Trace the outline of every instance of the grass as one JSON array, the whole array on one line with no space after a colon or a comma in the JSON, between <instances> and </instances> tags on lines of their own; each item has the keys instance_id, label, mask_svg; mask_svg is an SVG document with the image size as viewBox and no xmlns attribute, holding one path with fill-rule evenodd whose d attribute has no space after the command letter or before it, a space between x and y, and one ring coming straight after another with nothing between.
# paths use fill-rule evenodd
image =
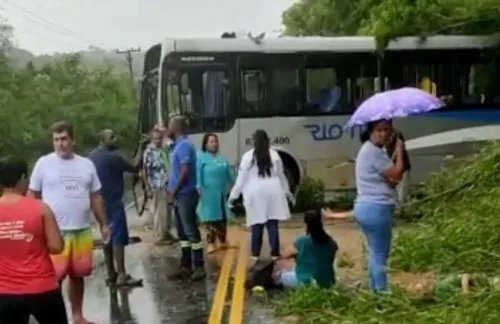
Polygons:
<instances>
[{"instance_id":1,"label":"grass","mask_svg":"<svg viewBox=\"0 0 500 324\"><path fill-rule=\"evenodd\" d=\"M277 303L276 314L281 317L292 315L296 317L298 323L325 324L339 323L366 324L372 323L397 324L422 324L437 323L450 324L497 323L500 316L500 310L497 305L500 301L500 292L482 291L466 294L456 294L437 301L413 297L395 288L392 294L388 295L377 296L369 292L360 290L338 289L324 289L317 287L303 287L286 293L281 301Z\"/></svg>"},{"instance_id":2,"label":"grass","mask_svg":"<svg viewBox=\"0 0 500 324\"><path fill-rule=\"evenodd\" d=\"M497 276L500 272L500 143L490 143L484 147L480 153L456 161L431 177L422 187L418 197L401 206L398 213L416 224L396 229L393 241L390 264L391 269L413 272L433 272L440 276L464 273L483 274L488 277ZM335 289L326 290L315 287L305 287L286 293L277 305L276 312L279 316L296 315L302 323L379 323L416 324L441 323L451 324L500 323L500 292L493 289L481 289L465 294L459 290L448 289L446 296L440 296L438 291L434 290L424 299L413 296L397 287L393 287L393 294L385 296L376 296L363 290Z\"/></svg>"}]
</instances>

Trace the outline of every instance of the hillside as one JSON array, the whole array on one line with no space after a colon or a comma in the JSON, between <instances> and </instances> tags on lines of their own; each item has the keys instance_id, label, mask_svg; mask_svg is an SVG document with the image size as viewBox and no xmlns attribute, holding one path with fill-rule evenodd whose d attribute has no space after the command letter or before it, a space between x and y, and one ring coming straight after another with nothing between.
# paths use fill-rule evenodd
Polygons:
<instances>
[{"instance_id":1,"label":"hillside","mask_svg":"<svg viewBox=\"0 0 500 324\"><path fill-rule=\"evenodd\" d=\"M118 54L114 52L103 50L99 48L93 47L88 50L79 52L82 56L82 62L89 67L96 67L105 64L111 64L117 72L127 72L128 70L127 63L124 55ZM15 47L9 50L9 54L16 66L24 66L31 61L38 67L50 62L54 59L63 55L63 53L54 55L41 55L37 56L26 50ZM133 53L133 68L135 76L138 77L142 74L144 57L144 52L137 53Z\"/></svg>"}]
</instances>

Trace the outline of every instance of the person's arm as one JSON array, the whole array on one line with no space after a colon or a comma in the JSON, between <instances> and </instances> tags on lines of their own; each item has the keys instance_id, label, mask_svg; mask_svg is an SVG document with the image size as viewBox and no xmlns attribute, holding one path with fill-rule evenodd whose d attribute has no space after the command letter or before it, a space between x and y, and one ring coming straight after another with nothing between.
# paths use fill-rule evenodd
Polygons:
<instances>
[{"instance_id":1,"label":"person's arm","mask_svg":"<svg viewBox=\"0 0 500 324\"><path fill-rule=\"evenodd\" d=\"M115 153L115 160L116 158L115 164L125 171L127 172L136 173L140 170L140 162L136 161L138 160L136 159L132 162L128 161L126 158L121 155L117 153Z\"/></svg>"},{"instance_id":2,"label":"person's arm","mask_svg":"<svg viewBox=\"0 0 500 324\"><path fill-rule=\"evenodd\" d=\"M296 248L296 243L295 241L294 245L286 246L281 253L281 259L291 259L296 257L298 253L297 246Z\"/></svg>"},{"instance_id":3,"label":"person's arm","mask_svg":"<svg viewBox=\"0 0 500 324\"><path fill-rule=\"evenodd\" d=\"M90 193L90 206L96 220L101 228L108 225L107 223L104 206L104 202L100 192L101 188L101 183L98 177L98 175L95 167L92 162L91 167L91 171L92 175Z\"/></svg>"},{"instance_id":4,"label":"person's arm","mask_svg":"<svg viewBox=\"0 0 500 324\"><path fill-rule=\"evenodd\" d=\"M244 186L247 180L253 157L253 154L244 154L240 163L239 170L236 179L235 183L231 191L229 198L230 201L238 199L242 192Z\"/></svg>"},{"instance_id":5,"label":"person's arm","mask_svg":"<svg viewBox=\"0 0 500 324\"><path fill-rule=\"evenodd\" d=\"M382 175L388 182L392 184L396 184L402 179L402 175L404 170L404 165L403 154L404 146L401 140L398 139L396 143L393 161L387 156L385 152L376 150L371 151L369 156L366 157L370 160L372 171Z\"/></svg>"},{"instance_id":6,"label":"person's arm","mask_svg":"<svg viewBox=\"0 0 500 324\"><path fill-rule=\"evenodd\" d=\"M142 167L143 173L143 179L148 189L149 188L150 190L151 186L151 185L149 181L149 171L150 159L151 159L150 155L151 149L147 147L143 154L143 164L142 162L143 168Z\"/></svg>"},{"instance_id":7,"label":"person's arm","mask_svg":"<svg viewBox=\"0 0 500 324\"><path fill-rule=\"evenodd\" d=\"M396 143L395 153L393 163L393 165L385 169L382 173L387 180L392 183L401 181L404 170L404 144L399 138Z\"/></svg>"},{"instance_id":8,"label":"person's arm","mask_svg":"<svg viewBox=\"0 0 500 324\"><path fill-rule=\"evenodd\" d=\"M233 167L226 158L227 171L227 175L228 183L229 185L233 185L235 183L236 177L235 171Z\"/></svg>"},{"instance_id":9,"label":"person's arm","mask_svg":"<svg viewBox=\"0 0 500 324\"><path fill-rule=\"evenodd\" d=\"M322 218L326 220L327 219L339 220L340 219L349 219L353 217L353 210L349 211L335 212L329 209L329 208L325 208L321 210L322 214Z\"/></svg>"},{"instance_id":10,"label":"person's arm","mask_svg":"<svg viewBox=\"0 0 500 324\"><path fill-rule=\"evenodd\" d=\"M200 192L203 185L203 162L201 158L201 154L200 153L197 157L196 167L197 181L197 188Z\"/></svg>"},{"instance_id":11,"label":"person's arm","mask_svg":"<svg viewBox=\"0 0 500 324\"><path fill-rule=\"evenodd\" d=\"M177 194L180 188L187 178L189 173L189 164L192 158L191 153L191 145L187 142L181 142L175 149L181 165L180 172L177 183L174 186L171 191L171 195L172 194L174 198Z\"/></svg>"},{"instance_id":12,"label":"person's arm","mask_svg":"<svg viewBox=\"0 0 500 324\"><path fill-rule=\"evenodd\" d=\"M42 204L42 215L45 237L48 250L50 254L57 254L61 253L64 249L64 241L58 226L54 215L51 209L46 204Z\"/></svg>"},{"instance_id":13,"label":"person's arm","mask_svg":"<svg viewBox=\"0 0 500 324\"><path fill-rule=\"evenodd\" d=\"M32 171L31 178L30 176L29 189L27 195L35 198L40 199L41 198L41 194L43 181L43 162L43 158L39 158L35 165Z\"/></svg>"}]
</instances>

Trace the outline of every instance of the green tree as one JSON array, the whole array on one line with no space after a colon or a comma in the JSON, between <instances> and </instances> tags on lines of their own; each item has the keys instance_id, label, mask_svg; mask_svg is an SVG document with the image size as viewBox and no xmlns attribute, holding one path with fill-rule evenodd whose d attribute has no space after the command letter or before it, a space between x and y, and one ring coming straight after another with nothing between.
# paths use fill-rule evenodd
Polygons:
<instances>
[{"instance_id":1,"label":"green tree","mask_svg":"<svg viewBox=\"0 0 500 324\"><path fill-rule=\"evenodd\" d=\"M35 68L32 63L24 68L15 67L7 56L0 57L0 155L13 154L20 155L32 161L50 148L48 129L53 122L60 120L69 120L74 124L76 133L75 138L78 151L85 154L97 144L96 134L103 128L112 128L120 135L125 149L131 150L136 146L135 129L137 115L133 93L128 75L116 73L108 66L90 69L83 65L79 54L68 54L40 68ZM5 47L10 43L10 34L0 32L5 41Z\"/></svg>"},{"instance_id":2,"label":"green tree","mask_svg":"<svg viewBox=\"0 0 500 324\"><path fill-rule=\"evenodd\" d=\"M285 26L285 33L291 35L373 35L383 42L402 35L414 35L425 36L435 34L492 34L500 32L500 0L479 0L475 1L463 0L373 0L301 0L288 8L283 14L283 22Z\"/></svg>"}]
</instances>

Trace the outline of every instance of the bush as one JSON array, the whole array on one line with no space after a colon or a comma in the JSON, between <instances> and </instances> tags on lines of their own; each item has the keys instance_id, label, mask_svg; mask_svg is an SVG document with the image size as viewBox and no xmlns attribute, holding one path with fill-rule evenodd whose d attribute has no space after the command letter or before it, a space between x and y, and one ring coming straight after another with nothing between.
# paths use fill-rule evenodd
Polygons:
<instances>
[{"instance_id":1,"label":"bush","mask_svg":"<svg viewBox=\"0 0 500 324\"><path fill-rule=\"evenodd\" d=\"M500 244L500 205L497 201L500 196L500 143L491 143L484 146L480 153L456 161L431 177L424 185L421 199L410 201L406 207L408 217L423 217L418 225L399 231L395 237L391 258L391 267L411 271L437 271L443 273L465 272L469 273L480 272L497 272L500 267L500 254L496 252Z\"/></svg>"},{"instance_id":2,"label":"bush","mask_svg":"<svg viewBox=\"0 0 500 324\"><path fill-rule=\"evenodd\" d=\"M315 179L306 176L300 183L296 198L296 204L291 208L295 212L303 212L310 209L316 209L324 207L325 186L323 182L319 179Z\"/></svg>"}]
</instances>

